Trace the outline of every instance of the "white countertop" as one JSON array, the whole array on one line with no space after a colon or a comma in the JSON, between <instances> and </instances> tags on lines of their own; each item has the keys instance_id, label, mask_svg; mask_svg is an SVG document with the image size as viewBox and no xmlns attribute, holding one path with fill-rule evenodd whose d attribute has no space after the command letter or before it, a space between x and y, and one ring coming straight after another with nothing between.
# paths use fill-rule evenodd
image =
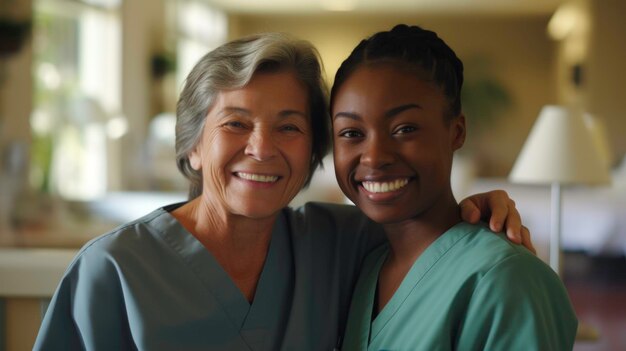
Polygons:
<instances>
[{"instance_id":1,"label":"white countertop","mask_svg":"<svg viewBox=\"0 0 626 351\"><path fill-rule=\"evenodd\" d=\"M13 297L51 297L67 267L80 248L91 239L112 229L118 225L140 217L149 213L161 206L185 200L185 193L139 192L118 192L108 194L103 198L82 203L78 202L63 204L60 213L67 212L65 216L45 226L27 226L14 229L12 231L0 230L0 298ZM72 209L78 209L78 214L68 215ZM77 222L75 218L82 219Z\"/></svg>"},{"instance_id":2,"label":"white countertop","mask_svg":"<svg viewBox=\"0 0 626 351\"><path fill-rule=\"evenodd\" d=\"M77 249L59 249L55 248L51 249L33 248L0 248L0 298L5 297L51 297L57 286L67 267L78 251Z\"/></svg>"}]
</instances>

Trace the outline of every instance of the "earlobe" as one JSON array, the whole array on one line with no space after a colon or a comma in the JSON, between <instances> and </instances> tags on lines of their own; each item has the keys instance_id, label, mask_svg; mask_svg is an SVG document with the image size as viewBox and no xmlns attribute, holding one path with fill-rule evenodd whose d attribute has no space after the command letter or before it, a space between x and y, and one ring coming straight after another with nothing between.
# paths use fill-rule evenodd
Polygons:
<instances>
[{"instance_id":1,"label":"earlobe","mask_svg":"<svg viewBox=\"0 0 626 351\"><path fill-rule=\"evenodd\" d=\"M189 162L192 168L197 171L201 169L202 164L200 155L199 154L198 150L196 147L189 155Z\"/></svg>"}]
</instances>

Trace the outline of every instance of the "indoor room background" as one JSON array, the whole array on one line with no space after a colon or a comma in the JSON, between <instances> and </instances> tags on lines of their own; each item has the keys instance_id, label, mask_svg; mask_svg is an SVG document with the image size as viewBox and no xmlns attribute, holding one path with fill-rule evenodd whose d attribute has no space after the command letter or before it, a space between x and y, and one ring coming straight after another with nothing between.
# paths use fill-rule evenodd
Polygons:
<instances>
[{"instance_id":1,"label":"indoor room background","mask_svg":"<svg viewBox=\"0 0 626 351\"><path fill-rule=\"evenodd\" d=\"M455 159L452 185L458 200L474 192L502 188L511 194L533 236L539 257L547 261L549 240L550 187L513 184L506 180L543 106L564 105L577 115L586 115L595 132L598 152L611 175L611 183L598 187L576 186L563 191L563 250L574 255L565 258L564 280L575 290L578 276L589 273L615 279L612 270L624 272L626 244L626 24L626 2L621 0L411 1L344 0L340 1L164 0L0 0L0 313L0 351L30 349L38 327L41 310L72 255L83 243L120 223L134 219L162 205L186 199L186 183L175 167L173 148L176 100L186 74L203 54L230 39L265 31L282 31L310 41L320 50L329 87L341 62L362 38L400 23L415 24L435 31L452 47L465 64L464 109L468 122L468 140ZM626 347L626 336L609 339L612 328L626 328L626 297L612 300L620 315L607 317L588 306L577 306L577 297L598 299L597 295L571 290L576 309L594 328L592 337L576 343L578 351ZM294 200L293 206L310 200L346 202L335 182L330 157L309 188ZM626 273L615 273L625 281L615 289L626 295ZM34 284L19 286L31 274ZM584 227L584 233L572 235L574 229Z\"/></svg>"}]
</instances>

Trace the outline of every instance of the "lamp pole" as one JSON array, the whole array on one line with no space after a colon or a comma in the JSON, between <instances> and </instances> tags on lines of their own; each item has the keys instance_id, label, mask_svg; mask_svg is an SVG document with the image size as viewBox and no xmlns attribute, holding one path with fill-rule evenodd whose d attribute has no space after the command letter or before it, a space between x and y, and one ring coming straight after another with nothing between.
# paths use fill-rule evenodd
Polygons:
<instances>
[{"instance_id":1,"label":"lamp pole","mask_svg":"<svg viewBox=\"0 0 626 351\"><path fill-rule=\"evenodd\" d=\"M561 185L559 181L553 181L551 187L551 225L549 257L549 263L552 269L559 275L561 274L561 247L561 204L562 202Z\"/></svg>"}]
</instances>

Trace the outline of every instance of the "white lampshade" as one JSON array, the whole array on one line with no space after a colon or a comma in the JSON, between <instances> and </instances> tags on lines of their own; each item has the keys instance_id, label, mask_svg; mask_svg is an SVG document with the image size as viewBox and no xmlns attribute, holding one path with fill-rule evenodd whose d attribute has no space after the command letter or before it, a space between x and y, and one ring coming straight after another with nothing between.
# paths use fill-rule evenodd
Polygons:
<instances>
[{"instance_id":1,"label":"white lampshade","mask_svg":"<svg viewBox=\"0 0 626 351\"><path fill-rule=\"evenodd\" d=\"M511 182L542 184L557 182L563 184L602 184L610 182L609 170L606 163L589 130L585 125L582 116L570 112L566 107L549 105L543 108L522 149L509 176Z\"/></svg>"},{"instance_id":2,"label":"white lampshade","mask_svg":"<svg viewBox=\"0 0 626 351\"><path fill-rule=\"evenodd\" d=\"M613 155L609 144L606 130L605 125L602 120L588 113L585 113L583 118L586 126L589 130L593 140L600 155L605 163L605 167L610 168L613 160Z\"/></svg>"}]
</instances>

